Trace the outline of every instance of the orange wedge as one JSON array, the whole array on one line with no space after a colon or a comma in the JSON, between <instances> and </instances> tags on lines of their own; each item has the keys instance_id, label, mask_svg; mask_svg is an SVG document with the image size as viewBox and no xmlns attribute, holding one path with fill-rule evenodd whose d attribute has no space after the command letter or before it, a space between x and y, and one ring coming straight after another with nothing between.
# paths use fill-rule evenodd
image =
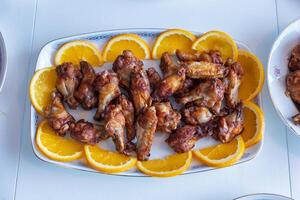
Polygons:
<instances>
[{"instance_id":1,"label":"orange wedge","mask_svg":"<svg viewBox=\"0 0 300 200\"><path fill-rule=\"evenodd\" d=\"M150 59L150 50L148 44L139 36L135 34L122 34L114 37L109 40L104 48L103 53L103 58L105 62L113 62L119 54L120 55L125 50L131 50L134 54L137 57L141 59Z\"/></svg>"},{"instance_id":2,"label":"orange wedge","mask_svg":"<svg viewBox=\"0 0 300 200\"><path fill-rule=\"evenodd\" d=\"M56 66L65 62L71 62L74 64L78 65L81 60L89 62L92 66L98 66L102 63L101 55L97 47L92 43L87 41L81 40L77 40L75 41L69 42L61 46L58 50L56 54L54 59L55 63Z\"/></svg>"},{"instance_id":3,"label":"orange wedge","mask_svg":"<svg viewBox=\"0 0 300 200\"><path fill-rule=\"evenodd\" d=\"M44 155L53 160L59 161L66 162L72 161L81 158L83 151L83 145L70 138L63 137L56 135L54 131L49 125L46 119L39 124L39 125L37 129L36 138L36 144L38 148Z\"/></svg>"},{"instance_id":4,"label":"orange wedge","mask_svg":"<svg viewBox=\"0 0 300 200\"><path fill-rule=\"evenodd\" d=\"M88 165L97 170L106 173L117 173L126 171L130 169L135 166L136 162L136 158L123 155L123 154L102 149L96 145L92 146L93 145L85 145L84 148L85 155Z\"/></svg>"},{"instance_id":5,"label":"orange wedge","mask_svg":"<svg viewBox=\"0 0 300 200\"><path fill-rule=\"evenodd\" d=\"M170 54L174 54L177 49L181 50L185 52L194 52L191 48L193 43L196 38L193 33L190 32L185 30L179 29L170 29L160 34L157 38L154 44L152 51L152 58L155 59L160 59L161 55L165 52L169 52Z\"/></svg>"},{"instance_id":6,"label":"orange wedge","mask_svg":"<svg viewBox=\"0 0 300 200\"><path fill-rule=\"evenodd\" d=\"M148 175L158 177L169 177L178 175L182 173L187 170L191 163L192 159L192 153L190 152L186 152L188 153L176 154L170 155L163 159L158 159L146 161L138 161L137 164L137 168L142 172Z\"/></svg>"},{"instance_id":7,"label":"orange wedge","mask_svg":"<svg viewBox=\"0 0 300 200\"><path fill-rule=\"evenodd\" d=\"M193 153L196 158L202 163L208 166L213 167L224 167L232 165L238 161L243 155L244 154L245 146L244 142L241 136L239 136L235 138L235 139L228 143L222 144L217 145L198 150L194 150Z\"/></svg>"},{"instance_id":8,"label":"orange wedge","mask_svg":"<svg viewBox=\"0 0 300 200\"><path fill-rule=\"evenodd\" d=\"M237 46L235 42L232 38L231 36L224 32L218 31L209 31L200 36L197 40L195 40L192 46L193 49L202 52L208 52L211 50L218 50L221 52L222 58L225 62L227 58L231 58L236 61L238 56L238 50Z\"/></svg>"}]
</instances>

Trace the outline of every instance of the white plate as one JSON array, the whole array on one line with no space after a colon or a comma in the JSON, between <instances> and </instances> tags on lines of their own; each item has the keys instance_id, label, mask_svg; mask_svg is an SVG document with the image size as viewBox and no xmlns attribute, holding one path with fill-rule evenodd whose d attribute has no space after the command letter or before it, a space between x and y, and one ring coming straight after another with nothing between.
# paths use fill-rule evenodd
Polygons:
<instances>
[{"instance_id":1,"label":"white plate","mask_svg":"<svg viewBox=\"0 0 300 200\"><path fill-rule=\"evenodd\" d=\"M0 31L0 91L1 91L4 84L7 68L6 66L7 62L7 58L5 45L3 37Z\"/></svg>"},{"instance_id":2,"label":"white plate","mask_svg":"<svg viewBox=\"0 0 300 200\"><path fill-rule=\"evenodd\" d=\"M291 117L299 112L291 99L285 95L286 87L286 76L288 72L288 62L291 52L295 45L300 43L300 19L298 19L285 28L278 37L274 43L271 50L269 57L268 64L267 77L268 87L273 104L278 113L282 120L296 135L300 136L300 127L293 124Z\"/></svg>"},{"instance_id":3,"label":"white plate","mask_svg":"<svg viewBox=\"0 0 300 200\"><path fill-rule=\"evenodd\" d=\"M281 195L273 194L262 193L260 194L253 194L240 197L235 199L236 200L292 200L292 199Z\"/></svg>"},{"instance_id":4,"label":"white plate","mask_svg":"<svg viewBox=\"0 0 300 200\"><path fill-rule=\"evenodd\" d=\"M80 39L81 40L88 40L98 46L102 50L104 45L108 39L115 35L125 33L134 33L139 35L151 45L159 33L160 33L166 29L129 29L125 30L118 30L97 32L74 36L51 41L42 48L39 55L36 66L36 70L48 67L53 65L53 58L55 53L60 46L66 42ZM66 163L54 161L49 159L39 152L35 144L35 137L37 125L41 118L31 105L31 138L33 150L36 156L40 159L47 162L70 168L92 172L96 172L96 171L84 165L82 161L77 161ZM174 153L171 148L169 148L165 141L167 134L161 133L157 133L155 137L153 146L152 146L150 159L157 158L161 158L167 155ZM237 162L240 163L251 160L253 158L257 155L262 147L263 141L259 141L261 142L246 150L244 156ZM78 112L70 111L76 119L84 118L94 123L93 118L95 110L91 111L85 111L79 108ZM201 164L194 160L188 170L184 174L194 173L214 169ZM204 147L217 143L212 138L204 138L197 142L196 147ZM138 171L136 168L129 171L116 174L116 175L133 176L146 176ZM145 67L155 67L160 73L159 65L159 61L148 60L144 61ZM110 149L114 149L113 143L109 140L101 143L101 146ZM98 72L111 67L111 63L108 63L103 66L96 69L97 73ZM237 42L239 48L250 51L244 44ZM200 33L195 33L196 35L200 35ZM260 103L259 97L257 100Z\"/></svg>"}]
</instances>

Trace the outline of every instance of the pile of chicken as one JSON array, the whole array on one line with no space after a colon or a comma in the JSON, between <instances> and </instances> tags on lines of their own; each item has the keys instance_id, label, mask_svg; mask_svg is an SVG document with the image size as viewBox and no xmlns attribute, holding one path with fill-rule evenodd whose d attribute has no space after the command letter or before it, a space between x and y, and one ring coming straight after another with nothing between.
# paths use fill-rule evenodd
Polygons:
<instances>
[{"instance_id":1,"label":"pile of chicken","mask_svg":"<svg viewBox=\"0 0 300 200\"><path fill-rule=\"evenodd\" d=\"M292 51L291 55L289 59L288 66L289 72L286 78L286 84L287 88L286 95L292 98L292 99L298 106L300 103L300 44L297 44ZM300 125L300 114L296 114L296 115L292 117L294 124L299 125Z\"/></svg>"},{"instance_id":2,"label":"pile of chicken","mask_svg":"<svg viewBox=\"0 0 300 200\"><path fill-rule=\"evenodd\" d=\"M128 155L132 155L136 152L138 160L145 160L149 158L154 136L156 131L164 132L168 134L167 144L177 153L187 152L193 148L196 141L205 136L211 136L223 143L229 142L243 131L242 103L238 98L238 90L243 73L242 66L238 63L229 58L224 62L219 51L212 51L208 53L187 53L176 50L177 60L166 52L161 56L160 67L163 77L153 68L145 69L142 61L135 57L131 51L126 50L117 57L113 64L112 70L106 70L96 74L93 68L85 61L80 62L80 67L75 67L70 63L65 63L56 67L57 77L56 90L52 95L52 103L46 108L45 113L50 125L58 135L63 136L69 133L75 140L88 144L94 144L111 137L118 152ZM72 109L76 109L79 104L85 109L97 108L94 119L100 121L103 126L99 127L83 119L76 121L67 111L64 106L63 101ZM182 109L174 109L170 99L175 99L176 106Z\"/></svg>"}]
</instances>

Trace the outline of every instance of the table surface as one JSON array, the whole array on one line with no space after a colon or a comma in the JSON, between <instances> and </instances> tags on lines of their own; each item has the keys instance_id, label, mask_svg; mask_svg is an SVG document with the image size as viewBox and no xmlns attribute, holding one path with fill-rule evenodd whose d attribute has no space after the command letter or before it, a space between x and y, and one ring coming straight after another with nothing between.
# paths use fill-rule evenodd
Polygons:
<instances>
[{"instance_id":1,"label":"table surface","mask_svg":"<svg viewBox=\"0 0 300 200\"><path fill-rule=\"evenodd\" d=\"M262 93L264 109L266 119L265 140L262 152L254 159L246 163L227 168L201 173L176 177L167 179L149 178L133 178L113 176L83 172L62 168L42 162L35 157L32 151L29 135L29 117L28 82L34 71L35 63L40 48L49 41L60 37L88 32L121 28L142 28L147 27L162 28L171 28L178 27L190 30L203 32L214 29L219 29L229 33L236 39L248 45L251 49L261 60L266 68L268 54L272 44L280 31L292 21L299 17L300 1L296 0L257 0L247 1L221 0L190 0L186 1L178 0L113 0L109 1L99 0L74 1L74 0L57 1L37 0L31 1L13 0L0 0L0 30L3 34L6 42L8 57L8 72L3 90L0 94L0 200L20 199L24 200L55 199L98 199L161 199L232 199L239 196L254 193L274 193L284 195L296 199L300 199L300 173L297 173L300 165L300 139L288 131L277 115L271 103L266 84Z\"/></svg>"}]
</instances>

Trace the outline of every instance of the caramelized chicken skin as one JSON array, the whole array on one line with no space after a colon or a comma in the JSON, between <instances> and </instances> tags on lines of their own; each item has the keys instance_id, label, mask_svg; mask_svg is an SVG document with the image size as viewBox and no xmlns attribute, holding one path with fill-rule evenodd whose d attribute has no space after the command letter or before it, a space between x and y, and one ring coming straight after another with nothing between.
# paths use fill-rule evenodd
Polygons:
<instances>
[{"instance_id":1,"label":"caramelized chicken skin","mask_svg":"<svg viewBox=\"0 0 300 200\"><path fill-rule=\"evenodd\" d=\"M292 120L295 125L300 125L300 114L299 113L295 115L292 117Z\"/></svg>"},{"instance_id":2,"label":"caramelized chicken skin","mask_svg":"<svg viewBox=\"0 0 300 200\"><path fill-rule=\"evenodd\" d=\"M86 109L91 109L97 106L97 96L94 90L93 85L94 81L96 77L96 74L93 68L89 63L85 61L81 61L80 64L80 66L83 77L78 88L75 92L74 95L75 97L85 110Z\"/></svg>"},{"instance_id":3,"label":"caramelized chicken skin","mask_svg":"<svg viewBox=\"0 0 300 200\"><path fill-rule=\"evenodd\" d=\"M157 126L157 130L168 133L170 133L177 128L178 125L180 121L181 117L180 113L173 109L170 102L158 102L154 104L154 105L156 109L156 114L158 119Z\"/></svg>"},{"instance_id":4,"label":"caramelized chicken skin","mask_svg":"<svg viewBox=\"0 0 300 200\"><path fill-rule=\"evenodd\" d=\"M122 107L119 105L115 105L111 104L106 108L105 115L105 129L108 135L112 138L118 152L123 153L125 149L125 143L126 145L125 138L125 118L122 111Z\"/></svg>"},{"instance_id":5,"label":"caramelized chicken skin","mask_svg":"<svg viewBox=\"0 0 300 200\"><path fill-rule=\"evenodd\" d=\"M166 141L171 148L176 152L179 153L183 153L188 151L192 149L195 145L196 141L197 141L201 138L197 134L198 131L196 126L186 125L184 126L177 129L172 133L171 133L169 137Z\"/></svg>"},{"instance_id":6,"label":"caramelized chicken skin","mask_svg":"<svg viewBox=\"0 0 300 200\"><path fill-rule=\"evenodd\" d=\"M149 159L151 148L153 142L154 134L156 129L158 118L157 120L156 110L154 106L150 106L152 107L146 107L139 113L135 126L136 127L137 143L136 147L137 155L138 160L144 161Z\"/></svg>"},{"instance_id":7,"label":"caramelized chicken skin","mask_svg":"<svg viewBox=\"0 0 300 200\"><path fill-rule=\"evenodd\" d=\"M226 104L230 107L232 108L236 106L236 105L239 101L238 96L238 91L241 81L243 75L243 71L242 67L239 62L235 62L231 59L228 59L225 64L226 68L227 66L228 73L226 77L224 78L225 92L225 96Z\"/></svg>"},{"instance_id":8,"label":"caramelized chicken skin","mask_svg":"<svg viewBox=\"0 0 300 200\"><path fill-rule=\"evenodd\" d=\"M171 75L177 72L178 71L178 67L177 66L173 61L172 57L171 56L168 52L164 52L161 57L160 68L162 70L164 77L170 76Z\"/></svg>"},{"instance_id":9,"label":"caramelized chicken skin","mask_svg":"<svg viewBox=\"0 0 300 200\"><path fill-rule=\"evenodd\" d=\"M77 100L74 97L74 93L78 86L82 77L82 75L79 69L73 66L73 64L68 62L57 66L56 69L57 74L56 87L58 91L62 94L63 98L69 106L70 108L75 109L77 108L78 104Z\"/></svg>"},{"instance_id":10,"label":"caramelized chicken skin","mask_svg":"<svg viewBox=\"0 0 300 200\"><path fill-rule=\"evenodd\" d=\"M182 88L186 78L185 73L185 68L182 68L177 71L177 72L166 77L161 81L159 85L155 90L152 95L154 101L157 101L166 100L175 93Z\"/></svg>"},{"instance_id":11,"label":"caramelized chicken skin","mask_svg":"<svg viewBox=\"0 0 300 200\"><path fill-rule=\"evenodd\" d=\"M224 86L221 80L219 79L209 79L204 82L199 84L194 89L187 93L182 97L177 99L178 103L185 104L190 102L194 102L197 106L204 106L209 108L213 108L216 105L220 104L224 96Z\"/></svg>"},{"instance_id":12,"label":"caramelized chicken skin","mask_svg":"<svg viewBox=\"0 0 300 200\"><path fill-rule=\"evenodd\" d=\"M135 119L134 113L134 108L133 103L124 95L122 95L117 98L116 104L121 106L122 110L122 112L125 118L125 122L126 130L127 141L132 141L135 137L136 135L134 123Z\"/></svg>"},{"instance_id":13,"label":"caramelized chicken skin","mask_svg":"<svg viewBox=\"0 0 300 200\"><path fill-rule=\"evenodd\" d=\"M202 61L198 62L192 61L188 61L190 62L185 62L182 64L186 69L186 76L192 78L200 79L213 78L221 78L224 76L225 70L224 66L223 65L207 62Z\"/></svg>"},{"instance_id":14,"label":"caramelized chicken skin","mask_svg":"<svg viewBox=\"0 0 300 200\"><path fill-rule=\"evenodd\" d=\"M208 108L204 107L193 106L183 109L182 112L183 118L186 123L192 125L198 125L203 124L208 122L213 118L213 114L210 112Z\"/></svg>"},{"instance_id":15,"label":"caramelized chicken skin","mask_svg":"<svg viewBox=\"0 0 300 200\"><path fill-rule=\"evenodd\" d=\"M184 62L189 61L196 61L200 62L201 61L218 64L222 65L223 63L222 57L220 52L216 50L212 50L208 53L202 53L198 52L192 53L183 52L180 50L176 50L176 55L179 60Z\"/></svg>"},{"instance_id":16,"label":"caramelized chicken skin","mask_svg":"<svg viewBox=\"0 0 300 200\"><path fill-rule=\"evenodd\" d=\"M87 144L94 145L101 141L100 134L100 132L96 129L92 123L88 122L83 119L82 119L74 123L73 122L70 126L70 130L71 130L70 134L72 138L80 142Z\"/></svg>"},{"instance_id":17,"label":"caramelized chicken skin","mask_svg":"<svg viewBox=\"0 0 300 200\"><path fill-rule=\"evenodd\" d=\"M119 55L115 61L114 61L112 69L117 73L120 79L120 83L125 89L129 89L130 85L130 75L134 68L135 67L143 68L143 62L136 57L134 55L130 50L124 50L122 55Z\"/></svg>"},{"instance_id":18,"label":"caramelized chicken skin","mask_svg":"<svg viewBox=\"0 0 300 200\"><path fill-rule=\"evenodd\" d=\"M291 72L287 75L286 82L287 90L286 94L292 98L296 103L300 103L300 70L296 70L298 71Z\"/></svg>"},{"instance_id":19,"label":"caramelized chicken skin","mask_svg":"<svg viewBox=\"0 0 300 200\"><path fill-rule=\"evenodd\" d=\"M46 107L45 112L45 116L48 121L49 125L53 128L57 135L61 136L65 136L67 132L68 132L70 128L70 124L74 122L75 121L73 117L67 112L62 102L62 97L58 92L54 92L51 94L52 102Z\"/></svg>"},{"instance_id":20,"label":"caramelized chicken skin","mask_svg":"<svg viewBox=\"0 0 300 200\"><path fill-rule=\"evenodd\" d=\"M151 105L152 101L152 99L150 95L150 83L145 70L144 69L136 66L131 74L131 79L130 90L134 105L136 112L139 113L143 108Z\"/></svg>"},{"instance_id":21,"label":"caramelized chicken skin","mask_svg":"<svg viewBox=\"0 0 300 200\"><path fill-rule=\"evenodd\" d=\"M147 75L150 83L151 88L153 89L157 88L161 81L161 78L158 72L152 67L149 68L145 71L147 71Z\"/></svg>"},{"instance_id":22,"label":"caramelized chicken skin","mask_svg":"<svg viewBox=\"0 0 300 200\"><path fill-rule=\"evenodd\" d=\"M115 73L110 70L106 70L97 75L94 84L95 89L98 93L98 106L97 111L94 117L96 121L97 120L100 120L104 111L107 106L111 101L119 96L120 96L121 92L118 85L119 84L119 80L116 73Z\"/></svg>"},{"instance_id":23,"label":"caramelized chicken skin","mask_svg":"<svg viewBox=\"0 0 300 200\"><path fill-rule=\"evenodd\" d=\"M292 51L289 61L288 66L289 70L292 71L299 70L300 68L300 44L296 45Z\"/></svg>"},{"instance_id":24,"label":"caramelized chicken skin","mask_svg":"<svg viewBox=\"0 0 300 200\"><path fill-rule=\"evenodd\" d=\"M238 103L232 112L226 116L220 118L218 122L217 135L218 139L223 143L227 143L231 141L238 135L242 133L243 127L243 120L242 111L243 105L240 101L240 103Z\"/></svg>"}]
</instances>

